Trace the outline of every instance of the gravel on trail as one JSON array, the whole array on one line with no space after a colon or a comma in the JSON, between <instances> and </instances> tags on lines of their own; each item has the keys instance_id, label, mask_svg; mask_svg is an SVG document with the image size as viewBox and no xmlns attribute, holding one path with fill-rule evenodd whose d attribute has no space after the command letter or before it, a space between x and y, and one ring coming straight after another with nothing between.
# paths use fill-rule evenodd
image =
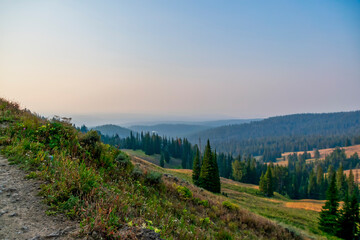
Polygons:
<instances>
[{"instance_id":1,"label":"gravel on trail","mask_svg":"<svg viewBox=\"0 0 360 240\"><path fill-rule=\"evenodd\" d=\"M24 178L27 174L16 165L10 165L6 158L0 156L0 239L6 240L23 239L41 240L44 239L75 239L80 227L77 222L71 221L64 216L60 214L53 216L46 215L47 206L42 202L43 198L39 194L41 182L37 180Z\"/></svg>"}]
</instances>

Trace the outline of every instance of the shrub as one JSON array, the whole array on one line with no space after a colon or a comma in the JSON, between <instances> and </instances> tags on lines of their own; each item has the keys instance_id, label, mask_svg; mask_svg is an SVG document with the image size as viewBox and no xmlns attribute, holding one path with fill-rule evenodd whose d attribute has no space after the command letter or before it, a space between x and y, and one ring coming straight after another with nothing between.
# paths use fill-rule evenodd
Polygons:
<instances>
[{"instance_id":1,"label":"shrub","mask_svg":"<svg viewBox=\"0 0 360 240\"><path fill-rule=\"evenodd\" d=\"M216 239L221 240L232 240L233 238L230 233L224 230L221 230L220 232L216 234Z\"/></svg>"},{"instance_id":2,"label":"shrub","mask_svg":"<svg viewBox=\"0 0 360 240\"><path fill-rule=\"evenodd\" d=\"M235 210L240 208L238 206L234 204L229 201L225 201L222 203L223 207L224 207L230 210Z\"/></svg>"},{"instance_id":3,"label":"shrub","mask_svg":"<svg viewBox=\"0 0 360 240\"><path fill-rule=\"evenodd\" d=\"M210 218L208 217L204 218L200 218L200 221L203 226L208 226L210 223Z\"/></svg>"},{"instance_id":4,"label":"shrub","mask_svg":"<svg viewBox=\"0 0 360 240\"><path fill-rule=\"evenodd\" d=\"M161 183L162 179L162 174L154 171L151 171L147 173L145 177L146 183L147 183L151 185L157 185Z\"/></svg>"},{"instance_id":5,"label":"shrub","mask_svg":"<svg viewBox=\"0 0 360 240\"><path fill-rule=\"evenodd\" d=\"M80 139L80 144L83 146L90 146L94 147L97 142L101 142L100 141L101 138L97 131L93 130L90 131L83 135L82 136Z\"/></svg>"},{"instance_id":6,"label":"shrub","mask_svg":"<svg viewBox=\"0 0 360 240\"><path fill-rule=\"evenodd\" d=\"M208 200L202 200L198 198L194 198L195 203L196 203L205 207L209 207L210 206Z\"/></svg>"},{"instance_id":7,"label":"shrub","mask_svg":"<svg viewBox=\"0 0 360 240\"><path fill-rule=\"evenodd\" d=\"M87 168L85 164L83 163L81 163L79 167L79 174L80 178L79 185L79 189L83 194L87 194L88 193L94 188L98 187L99 185L100 180L98 175L96 175L95 171L91 168Z\"/></svg>"},{"instance_id":8,"label":"shrub","mask_svg":"<svg viewBox=\"0 0 360 240\"><path fill-rule=\"evenodd\" d=\"M142 175L143 177L143 171L137 166L135 167L134 167L131 174L134 179L139 179Z\"/></svg>"},{"instance_id":9,"label":"shrub","mask_svg":"<svg viewBox=\"0 0 360 240\"><path fill-rule=\"evenodd\" d=\"M180 186L180 185L176 187L177 191L179 194L181 198L188 200L188 199L192 199L193 195L193 193L185 186Z\"/></svg>"},{"instance_id":10,"label":"shrub","mask_svg":"<svg viewBox=\"0 0 360 240\"><path fill-rule=\"evenodd\" d=\"M127 172L131 172L133 169L133 165L130 160L129 156L126 153L122 152L121 152L116 156L115 161L118 163L119 167L123 169Z\"/></svg>"}]
</instances>

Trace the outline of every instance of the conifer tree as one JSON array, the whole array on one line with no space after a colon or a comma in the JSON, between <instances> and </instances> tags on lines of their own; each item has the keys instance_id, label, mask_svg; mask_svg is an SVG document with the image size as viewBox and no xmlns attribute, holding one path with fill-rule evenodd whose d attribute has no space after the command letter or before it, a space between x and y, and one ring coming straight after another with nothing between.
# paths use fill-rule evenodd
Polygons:
<instances>
[{"instance_id":1,"label":"conifer tree","mask_svg":"<svg viewBox=\"0 0 360 240\"><path fill-rule=\"evenodd\" d=\"M337 236L344 239L349 240L355 239L359 232L357 226L359 222L359 207L358 200L354 191L350 199L349 196L347 192L345 194L344 204L343 208L340 212L340 214L338 222L339 229L337 233Z\"/></svg>"},{"instance_id":2,"label":"conifer tree","mask_svg":"<svg viewBox=\"0 0 360 240\"><path fill-rule=\"evenodd\" d=\"M345 176L343 172L343 167L341 163L336 173L336 183L338 191L339 199L344 199L345 195L346 190L347 192L347 187L345 181Z\"/></svg>"},{"instance_id":3,"label":"conifer tree","mask_svg":"<svg viewBox=\"0 0 360 240\"><path fill-rule=\"evenodd\" d=\"M165 161L166 163L170 163L170 154L168 150L166 149L165 148L164 155Z\"/></svg>"},{"instance_id":4,"label":"conifer tree","mask_svg":"<svg viewBox=\"0 0 360 240\"><path fill-rule=\"evenodd\" d=\"M243 176L241 163L240 159L236 159L236 160L232 162L232 178L237 181L241 181Z\"/></svg>"},{"instance_id":5,"label":"conifer tree","mask_svg":"<svg viewBox=\"0 0 360 240\"><path fill-rule=\"evenodd\" d=\"M165 162L164 158L165 160L163 152L161 155L160 162L160 166L163 167L164 167Z\"/></svg>"},{"instance_id":6,"label":"conifer tree","mask_svg":"<svg viewBox=\"0 0 360 240\"><path fill-rule=\"evenodd\" d=\"M263 172L261 178L260 176L259 190L264 193L267 197L272 197L273 195L273 179L271 167L269 164L267 167L266 173L264 175Z\"/></svg>"},{"instance_id":7,"label":"conifer tree","mask_svg":"<svg viewBox=\"0 0 360 240\"><path fill-rule=\"evenodd\" d=\"M199 179L199 186L212 192L218 193L221 191L220 190L217 184L218 178L219 178L218 171L217 163L215 164L214 158L211 149L209 139L205 148L204 156L202 162L200 174Z\"/></svg>"},{"instance_id":8,"label":"conifer tree","mask_svg":"<svg viewBox=\"0 0 360 240\"><path fill-rule=\"evenodd\" d=\"M309 199L310 198L315 198L317 197L319 192L318 191L317 192L318 188L316 181L316 178L314 170L312 170L309 177L308 192Z\"/></svg>"},{"instance_id":9,"label":"conifer tree","mask_svg":"<svg viewBox=\"0 0 360 240\"><path fill-rule=\"evenodd\" d=\"M217 154L215 149L215 152L213 156L213 163L215 170L213 179L214 185L214 192L219 193L221 192L221 185L220 181L219 170L217 162Z\"/></svg>"},{"instance_id":10,"label":"conifer tree","mask_svg":"<svg viewBox=\"0 0 360 240\"><path fill-rule=\"evenodd\" d=\"M265 189L266 183L266 182L264 178L264 173L262 172L260 177L259 186L259 190L263 193L267 192L266 191Z\"/></svg>"},{"instance_id":11,"label":"conifer tree","mask_svg":"<svg viewBox=\"0 0 360 240\"><path fill-rule=\"evenodd\" d=\"M356 189L356 185L354 177L352 170L353 169L350 169L349 176L347 180L348 190L348 194L351 196Z\"/></svg>"},{"instance_id":12,"label":"conifer tree","mask_svg":"<svg viewBox=\"0 0 360 240\"><path fill-rule=\"evenodd\" d=\"M268 179L267 182L267 187L266 185L267 190L266 193L268 197L272 197L273 195L273 189L274 191L273 186L274 188L273 183L273 177L272 173L271 166L268 166L267 173L266 171L265 178Z\"/></svg>"},{"instance_id":13,"label":"conifer tree","mask_svg":"<svg viewBox=\"0 0 360 240\"><path fill-rule=\"evenodd\" d=\"M318 149L315 149L314 152L314 157L315 159L319 159L320 157L320 153Z\"/></svg>"},{"instance_id":14,"label":"conifer tree","mask_svg":"<svg viewBox=\"0 0 360 240\"><path fill-rule=\"evenodd\" d=\"M192 176L193 182L196 186L197 185L199 184L199 180L201 168L200 161L200 155L198 147L196 147L196 153L193 163L193 171Z\"/></svg>"},{"instance_id":15,"label":"conifer tree","mask_svg":"<svg viewBox=\"0 0 360 240\"><path fill-rule=\"evenodd\" d=\"M324 175L323 170L321 166L318 166L317 169L317 177L316 181L318 189L319 197L319 199L324 199L326 198L325 194L326 190L326 185L324 179Z\"/></svg>"},{"instance_id":16,"label":"conifer tree","mask_svg":"<svg viewBox=\"0 0 360 240\"><path fill-rule=\"evenodd\" d=\"M334 235L338 232L338 214L339 216L338 210L339 204L338 193L336 183L336 175L332 173L330 184L327 191L327 200L320 213L319 224L319 229L327 233Z\"/></svg>"}]
</instances>

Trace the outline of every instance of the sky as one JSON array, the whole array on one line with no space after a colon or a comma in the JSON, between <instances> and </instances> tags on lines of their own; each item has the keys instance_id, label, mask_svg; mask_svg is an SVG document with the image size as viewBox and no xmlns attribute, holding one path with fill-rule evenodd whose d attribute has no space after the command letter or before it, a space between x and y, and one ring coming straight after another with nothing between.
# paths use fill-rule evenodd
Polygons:
<instances>
[{"instance_id":1,"label":"sky","mask_svg":"<svg viewBox=\"0 0 360 240\"><path fill-rule=\"evenodd\" d=\"M142 1L42 0L25 1L11 0L0 0L0 96L18 102L24 107L45 116L59 115L73 118L75 123L96 124L152 120L203 120L233 118L256 118L308 112L330 112L360 110L360 1L307 0L289 1L255 0L219 1L206 0Z\"/></svg>"}]
</instances>

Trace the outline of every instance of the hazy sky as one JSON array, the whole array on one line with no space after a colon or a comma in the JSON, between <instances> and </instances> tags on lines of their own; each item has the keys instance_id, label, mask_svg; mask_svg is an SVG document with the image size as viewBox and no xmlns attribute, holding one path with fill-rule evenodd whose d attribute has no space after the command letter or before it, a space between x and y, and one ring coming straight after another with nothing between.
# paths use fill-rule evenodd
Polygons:
<instances>
[{"instance_id":1,"label":"hazy sky","mask_svg":"<svg viewBox=\"0 0 360 240\"><path fill-rule=\"evenodd\" d=\"M293 1L258 1L254 0L220 1L148 1L63 1L32 1L0 0L0 96L20 102L23 106L44 115L56 114L86 120L91 115L94 120L102 114L110 119L121 118L118 122L124 121L161 118L178 119L252 118L303 112L326 112L356 110L360 109L360 1L305 0Z\"/></svg>"}]
</instances>

